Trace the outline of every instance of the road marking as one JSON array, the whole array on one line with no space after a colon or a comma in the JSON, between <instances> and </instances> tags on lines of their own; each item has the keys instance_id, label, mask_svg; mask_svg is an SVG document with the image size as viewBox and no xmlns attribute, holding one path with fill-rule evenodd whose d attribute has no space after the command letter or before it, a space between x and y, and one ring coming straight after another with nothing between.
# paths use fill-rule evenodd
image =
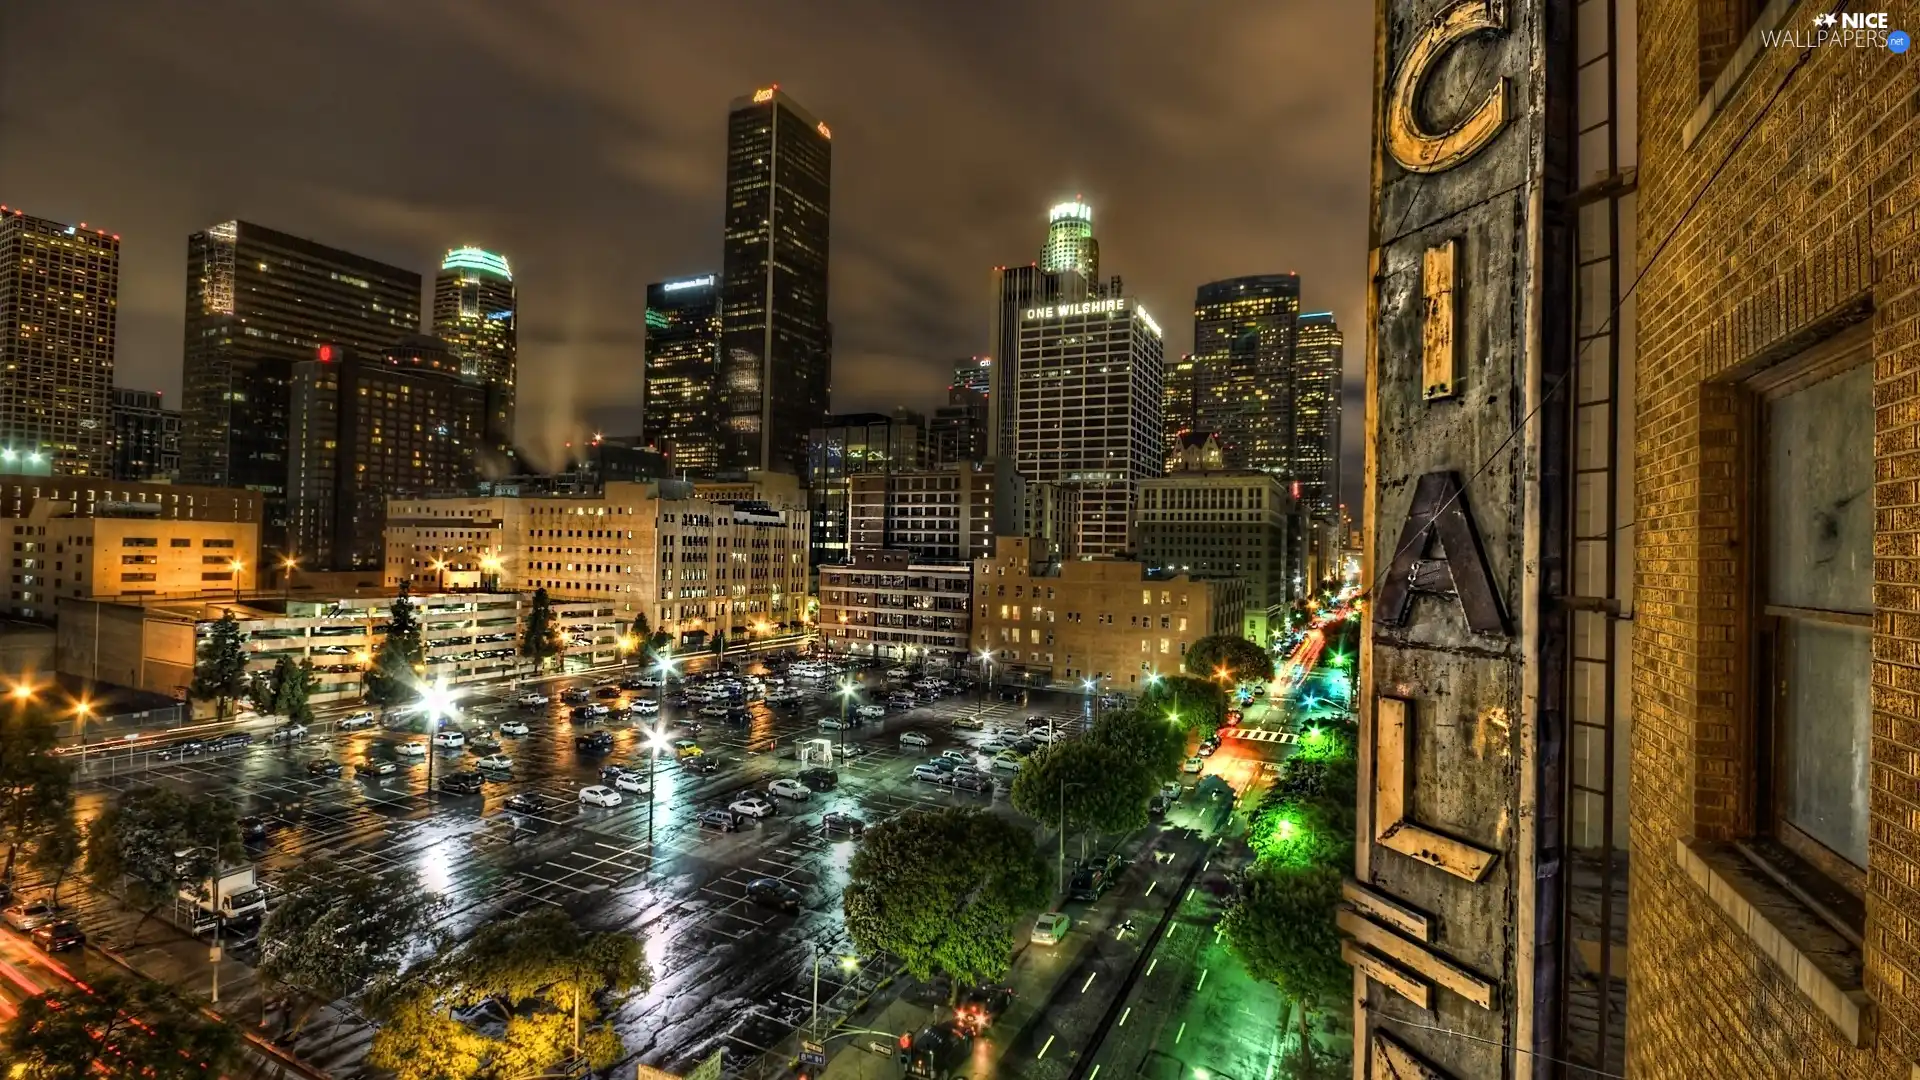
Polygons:
<instances>
[{"instance_id":1,"label":"road marking","mask_svg":"<svg viewBox=\"0 0 1920 1080\"><path fill-rule=\"evenodd\" d=\"M1085 993L1097 976L1097 971L1090 974L1083 984L1081 992Z\"/></svg>"},{"instance_id":2,"label":"road marking","mask_svg":"<svg viewBox=\"0 0 1920 1080\"><path fill-rule=\"evenodd\" d=\"M1098 1064L1096 1064L1088 1076L1088 1080L1096 1080L1102 1066Z\"/></svg>"},{"instance_id":3,"label":"road marking","mask_svg":"<svg viewBox=\"0 0 1920 1080\"><path fill-rule=\"evenodd\" d=\"M1150 977L1157 966L1158 961L1158 957L1155 957L1150 963L1149 967L1142 977Z\"/></svg>"},{"instance_id":4,"label":"road marking","mask_svg":"<svg viewBox=\"0 0 1920 1080\"><path fill-rule=\"evenodd\" d=\"M1201 977L1196 985L1195 990L1197 992L1203 987L1209 973L1209 969L1203 969Z\"/></svg>"},{"instance_id":5,"label":"road marking","mask_svg":"<svg viewBox=\"0 0 1920 1080\"><path fill-rule=\"evenodd\" d=\"M1175 1045L1179 1044L1184 1034L1186 1024L1183 1022L1180 1026L1176 1034Z\"/></svg>"},{"instance_id":6,"label":"road marking","mask_svg":"<svg viewBox=\"0 0 1920 1080\"><path fill-rule=\"evenodd\" d=\"M1222 732L1226 737L1245 741L1268 742L1286 744L1298 743L1299 737L1296 733L1257 728L1255 729L1238 729Z\"/></svg>"},{"instance_id":7,"label":"road marking","mask_svg":"<svg viewBox=\"0 0 1920 1080\"><path fill-rule=\"evenodd\" d=\"M1056 1036L1050 1035L1046 1042L1036 1056L1036 1060L1042 1059L1055 1040Z\"/></svg>"},{"instance_id":8,"label":"road marking","mask_svg":"<svg viewBox=\"0 0 1920 1080\"><path fill-rule=\"evenodd\" d=\"M1123 1014L1116 1025L1116 1027L1124 1027L1125 1024L1130 1016L1131 1010L1130 1006L1123 1011Z\"/></svg>"},{"instance_id":9,"label":"road marking","mask_svg":"<svg viewBox=\"0 0 1920 1080\"><path fill-rule=\"evenodd\" d=\"M1157 885L1157 880L1150 883L1149 887L1143 895L1143 898L1152 894L1153 890Z\"/></svg>"}]
</instances>

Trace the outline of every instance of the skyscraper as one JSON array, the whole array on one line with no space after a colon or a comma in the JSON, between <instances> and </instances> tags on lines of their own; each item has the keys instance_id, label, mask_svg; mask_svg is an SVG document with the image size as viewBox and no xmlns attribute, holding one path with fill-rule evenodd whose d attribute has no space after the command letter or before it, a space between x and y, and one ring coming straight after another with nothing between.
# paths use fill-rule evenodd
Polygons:
<instances>
[{"instance_id":1,"label":"skyscraper","mask_svg":"<svg viewBox=\"0 0 1920 1080\"><path fill-rule=\"evenodd\" d=\"M1290 369L1299 301L1299 280L1296 274L1278 274L1235 278L1202 285L1196 293L1193 365L1193 429L1219 433L1229 468L1254 468L1290 480L1294 479L1294 395Z\"/></svg>"},{"instance_id":2,"label":"skyscraper","mask_svg":"<svg viewBox=\"0 0 1920 1080\"><path fill-rule=\"evenodd\" d=\"M715 275L707 275L651 284L647 289L642 400L642 437L668 458L676 470L711 471L720 465L716 378L721 350L721 295Z\"/></svg>"},{"instance_id":3,"label":"skyscraper","mask_svg":"<svg viewBox=\"0 0 1920 1080\"><path fill-rule=\"evenodd\" d=\"M1017 471L1031 482L1075 487L1079 498L1078 551L1086 555L1107 555L1130 551L1138 481L1161 474L1165 460L1161 414L1164 371L1161 329L1144 308L1125 296L1037 306L1022 310L1016 361L1020 375L1017 396Z\"/></svg>"},{"instance_id":4,"label":"skyscraper","mask_svg":"<svg viewBox=\"0 0 1920 1080\"><path fill-rule=\"evenodd\" d=\"M892 414L866 413L832 415L809 433L809 452L804 480L807 487L811 520L810 566L848 562L851 477L863 475L889 475L900 471L924 469L928 463L925 418L909 410L899 409Z\"/></svg>"},{"instance_id":5,"label":"skyscraper","mask_svg":"<svg viewBox=\"0 0 1920 1080\"><path fill-rule=\"evenodd\" d=\"M1098 278L1098 244L1093 234L1091 207L1077 196L1073 200L1057 204L1050 209L1048 231L1040 263L1042 269L1051 272L1074 271L1089 282Z\"/></svg>"},{"instance_id":6,"label":"skyscraper","mask_svg":"<svg viewBox=\"0 0 1920 1080\"><path fill-rule=\"evenodd\" d=\"M831 344L828 296L830 172L830 130L775 85L731 102L728 130L724 256L722 272L722 347L718 380L722 466L799 472L806 460L808 432L822 421L829 407Z\"/></svg>"},{"instance_id":7,"label":"skyscraper","mask_svg":"<svg viewBox=\"0 0 1920 1080\"><path fill-rule=\"evenodd\" d=\"M487 389L486 446L503 453L513 446L517 349L516 290L507 258L474 246L449 250L435 279L432 307L432 333L461 359L461 372Z\"/></svg>"},{"instance_id":8,"label":"skyscraper","mask_svg":"<svg viewBox=\"0 0 1920 1080\"><path fill-rule=\"evenodd\" d=\"M1167 365L1162 402L1162 426L1164 435L1167 469L1171 471L1182 454L1182 437L1194 431L1194 356L1190 353L1181 356L1178 361Z\"/></svg>"},{"instance_id":9,"label":"skyscraper","mask_svg":"<svg viewBox=\"0 0 1920 1080\"><path fill-rule=\"evenodd\" d=\"M982 395L990 393L992 376L992 359L986 356L977 356L968 358L956 364L951 389L967 389Z\"/></svg>"},{"instance_id":10,"label":"skyscraper","mask_svg":"<svg viewBox=\"0 0 1920 1080\"><path fill-rule=\"evenodd\" d=\"M100 230L46 220L0 205L0 372L0 452L29 459L45 458L54 473L106 477L111 473L111 416L120 238Z\"/></svg>"},{"instance_id":11,"label":"skyscraper","mask_svg":"<svg viewBox=\"0 0 1920 1080\"><path fill-rule=\"evenodd\" d=\"M178 474L180 462L179 443L181 416L180 411L165 408L161 391L116 387L113 392L112 421L112 476L124 481L170 480Z\"/></svg>"},{"instance_id":12,"label":"skyscraper","mask_svg":"<svg viewBox=\"0 0 1920 1080\"><path fill-rule=\"evenodd\" d=\"M1315 312L1299 316L1292 369L1294 432L1294 476L1301 506L1318 519L1335 518L1340 501L1340 469L1343 338L1331 312Z\"/></svg>"},{"instance_id":13,"label":"skyscraper","mask_svg":"<svg viewBox=\"0 0 1920 1080\"><path fill-rule=\"evenodd\" d=\"M248 222L228 221L189 236L183 384L182 472L185 482L248 488L262 493L262 549L286 551L289 411L288 384L293 364L313 358L322 344L379 355L401 338L419 332L421 275Z\"/></svg>"}]
</instances>

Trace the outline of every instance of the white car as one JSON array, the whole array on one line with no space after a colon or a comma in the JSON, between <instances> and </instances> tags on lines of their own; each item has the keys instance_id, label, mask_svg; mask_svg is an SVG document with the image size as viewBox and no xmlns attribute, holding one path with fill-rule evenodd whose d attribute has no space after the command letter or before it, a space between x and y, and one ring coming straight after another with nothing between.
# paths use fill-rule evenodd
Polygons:
<instances>
[{"instance_id":1,"label":"white car","mask_svg":"<svg viewBox=\"0 0 1920 1080\"><path fill-rule=\"evenodd\" d=\"M374 713L370 711L361 711L340 719L336 725L339 730L356 730L371 727L375 719Z\"/></svg>"},{"instance_id":2,"label":"white car","mask_svg":"<svg viewBox=\"0 0 1920 1080\"><path fill-rule=\"evenodd\" d=\"M1052 726L1034 728L1027 733L1027 737L1037 743L1046 744L1051 744L1065 738L1064 733Z\"/></svg>"},{"instance_id":3,"label":"white car","mask_svg":"<svg viewBox=\"0 0 1920 1080\"><path fill-rule=\"evenodd\" d=\"M616 807L622 804L623 798L619 792L601 785L593 785L581 788L578 795L579 803L607 807Z\"/></svg>"},{"instance_id":4,"label":"white car","mask_svg":"<svg viewBox=\"0 0 1920 1080\"><path fill-rule=\"evenodd\" d=\"M550 696L536 692L530 692L519 695L516 700L517 704L522 707L531 708L544 706L550 703Z\"/></svg>"},{"instance_id":5,"label":"white car","mask_svg":"<svg viewBox=\"0 0 1920 1080\"><path fill-rule=\"evenodd\" d=\"M767 799L757 796L745 796L729 804L728 809L737 814L758 819L770 816L775 813L775 805Z\"/></svg>"},{"instance_id":6,"label":"white car","mask_svg":"<svg viewBox=\"0 0 1920 1080\"><path fill-rule=\"evenodd\" d=\"M727 705L715 703L703 706L700 710L701 715L711 717L726 717L730 711Z\"/></svg>"},{"instance_id":7,"label":"white car","mask_svg":"<svg viewBox=\"0 0 1920 1080\"><path fill-rule=\"evenodd\" d=\"M898 740L900 745L907 746L925 747L931 745L931 740L925 733L917 731L909 731L901 734Z\"/></svg>"},{"instance_id":8,"label":"white car","mask_svg":"<svg viewBox=\"0 0 1920 1080\"><path fill-rule=\"evenodd\" d=\"M427 748L424 743L417 741L410 741L396 745L393 752L398 756L407 757L424 758L427 754Z\"/></svg>"},{"instance_id":9,"label":"white car","mask_svg":"<svg viewBox=\"0 0 1920 1080\"><path fill-rule=\"evenodd\" d=\"M1202 772L1204 765L1204 759L1197 756L1186 758L1183 767L1183 772L1190 774L1196 774Z\"/></svg>"},{"instance_id":10,"label":"white car","mask_svg":"<svg viewBox=\"0 0 1920 1080\"><path fill-rule=\"evenodd\" d=\"M845 727L839 718L831 716L823 716L817 719L817 730L828 731L840 731Z\"/></svg>"},{"instance_id":11,"label":"white car","mask_svg":"<svg viewBox=\"0 0 1920 1080\"><path fill-rule=\"evenodd\" d=\"M631 706L634 711L644 714L657 714L660 710L660 703L656 700L643 698L634 701Z\"/></svg>"},{"instance_id":12,"label":"white car","mask_svg":"<svg viewBox=\"0 0 1920 1080\"><path fill-rule=\"evenodd\" d=\"M504 754L497 753L482 757L476 760L475 767L479 769L498 771L510 771L513 764L512 758Z\"/></svg>"},{"instance_id":13,"label":"white car","mask_svg":"<svg viewBox=\"0 0 1920 1080\"><path fill-rule=\"evenodd\" d=\"M812 791L797 779L783 778L773 782L768 789L770 795L795 801L808 801L811 797Z\"/></svg>"},{"instance_id":14,"label":"white car","mask_svg":"<svg viewBox=\"0 0 1920 1080\"><path fill-rule=\"evenodd\" d=\"M530 735L530 728L526 723L516 720L508 720L500 725L499 730L503 735L519 737Z\"/></svg>"},{"instance_id":15,"label":"white car","mask_svg":"<svg viewBox=\"0 0 1920 1080\"><path fill-rule=\"evenodd\" d=\"M908 677L910 673L907 668L895 667L887 670L885 675L889 678L904 679Z\"/></svg>"},{"instance_id":16,"label":"white car","mask_svg":"<svg viewBox=\"0 0 1920 1080\"><path fill-rule=\"evenodd\" d=\"M862 704L855 709L855 713L863 719L877 719L885 717L885 707L877 704Z\"/></svg>"},{"instance_id":17,"label":"white car","mask_svg":"<svg viewBox=\"0 0 1920 1080\"><path fill-rule=\"evenodd\" d=\"M588 711L591 716L598 717L604 717L611 714L611 709L607 705L596 702L587 706Z\"/></svg>"},{"instance_id":18,"label":"white car","mask_svg":"<svg viewBox=\"0 0 1920 1080\"><path fill-rule=\"evenodd\" d=\"M660 688L662 684L660 679L652 677L643 677L635 681L640 688L647 689Z\"/></svg>"},{"instance_id":19,"label":"white car","mask_svg":"<svg viewBox=\"0 0 1920 1080\"><path fill-rule=\"evenodd\" d=\"M1014 745L1014 741L1002 735L995 735L985 741L982 745L982 750L988 753L996 753L1010 749Z\"/></svg>"},{"instance_id":20,"label":"white car","mask_svg":"<svg viewBox=\"0 0 1920 1080\"><path fill-rule=\"evenodd\" d=\"M1071 917L1059 912L1050 912L1039 916L1030 935L1030 942L1036 945L1049 946L1058 944L1066 935L1071 925Z\"/></svg>"},{"instance_id":21,"label":"white car","mask_svg":"<svg viewBox=\"0 0 1920 1080\"><path fill-rule=\"evenodd\" d=\"M437 732L432 737L433 745L438 748L459 748L465 746L466 738L463 732L450 730Z\"/></svg>"},{"instance_id":22,"label":"white car","mask_svg":"<svg viewBox=\"0 0 1920 1080\"><path fill-rule=\"evenodd\" d=\"M646 794L649 790L649 780L646 774L632 771L619 774L614 781L614 786L620 790L641 794Z\"/></svg>"}]
</instances>

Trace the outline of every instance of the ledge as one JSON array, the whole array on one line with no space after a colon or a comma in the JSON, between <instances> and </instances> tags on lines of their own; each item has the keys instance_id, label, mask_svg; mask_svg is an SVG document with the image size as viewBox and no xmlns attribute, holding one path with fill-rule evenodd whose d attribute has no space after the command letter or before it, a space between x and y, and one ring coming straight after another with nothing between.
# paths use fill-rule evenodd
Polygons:
<instances>
[{"instance_id":1,"label":"ledge","mask_svg":"<svg viewBox=\"0 0 1920 1080\"><path fill-rule=\"evenodd\" d=\"M1691 149L1722 107L1734 94L1753 67L1761 51L1761 31L1776 29L1799 0L1771 0L1762 11L1683 127L1683 149Z\"/></svg>"},{"instance_id":2,"label":"ledge","mask_svg":"<svg viewBox=\"0 0 1920 1080\"><path fill-rule=\"evenodd\" d=\"M1790 978L1801 994L1825 1015L1852 1048L1866 1048L1874 1040L1874 1006L1862 985L1864 962L1860 950L1751 864L1730 845L1678 839L1675 850L1676 864L1744 934Z\"/></svg>"}]
</instances>

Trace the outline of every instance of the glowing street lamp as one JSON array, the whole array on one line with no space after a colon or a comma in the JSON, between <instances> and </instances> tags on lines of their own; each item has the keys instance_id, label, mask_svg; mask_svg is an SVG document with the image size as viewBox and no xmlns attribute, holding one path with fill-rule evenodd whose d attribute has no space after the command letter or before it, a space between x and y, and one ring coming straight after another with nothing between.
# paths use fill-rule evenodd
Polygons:
<instances>
[{"instance_id":1,"label":"glowing street lamp","mask_svg":"<svg viewBox=\"0 0 1920 1080\"><path fill-rule=\"evenodd\" d=\"M15 684L10 693L15 702L22 705L29 703L34 700L36 693L33 687L29 683L22 682Z\"/></svg>"},{"instance_id":2,"label":"glowing street lamp","mask_svg":"<svg viewBox=\"0 0 1920 1080\"><path fill-rule=\"evenodd\" d=\"M648 753L649 766L647 792L649 804L648 811L648 868L650 872L653 861L653 853L654 805L656 796L654 790L658 759L662 753L670 748L671 744L662 730L657 725L649 731L643 745Z\"/></svg>"},{"instance_id":3,"label":"glowing street lamp","mask_svg":"<svg viewBox=\"0 0 1920 1080\"><path fill-rule=\"evenodd\" d=\"M839 695L841 699L842 708L840 730L841 754L844 758L848 710L849 704L857 693L857 687L850 680L843 680L839 687Z\"/></svg>"},{"instance_id":4,"label":"glowing street lamp","mask_svg":"<svg viewBox=\"0 0 1920 1080\"><path fill-rule=\"evenodd\" d=\"M502 562L496 555L489 554L482 556L480 563L483 573L487 578L482 584L487 591L498 590L498 580L502 566Z\"/></svg>"},{"instance_id":5,"label":"glowing street lamp","mask_svg":"<svg viewBox=\"0 0 1920 1080\"><path fill-rule=\"evenodd\" d=\"M234 596L236 604L240 599L241 589L241 574L245 565L242 559L234 558L229 561L228 565L233 575L234 589Z\"/></svg>"},{"instance_id":6,"label":"glowing street lamp","mask_svg":"<svg viewBox=\"0 0 1920 1080\"><path fill-rule=\"evenodd\" d=\"M83 774L86 766L86 757L88 748L85 729L87 721L93 713L93 704L84 697L75 702L74 709L77 726L77 733L81 743L81 769Z\"/></svg>"},{"instance_id":7,"label":"glowing street lamp","mask_svg":"<svg viewBox=\"0 0 1920 1080\"><path fill-rule=\"evenodd\" d=\"M291 582L293 574L298 567L298 561L296 557L288 555L281 558L280 567L283 577L283 596L290 599Z\"/></svg>"}]
</instances>

